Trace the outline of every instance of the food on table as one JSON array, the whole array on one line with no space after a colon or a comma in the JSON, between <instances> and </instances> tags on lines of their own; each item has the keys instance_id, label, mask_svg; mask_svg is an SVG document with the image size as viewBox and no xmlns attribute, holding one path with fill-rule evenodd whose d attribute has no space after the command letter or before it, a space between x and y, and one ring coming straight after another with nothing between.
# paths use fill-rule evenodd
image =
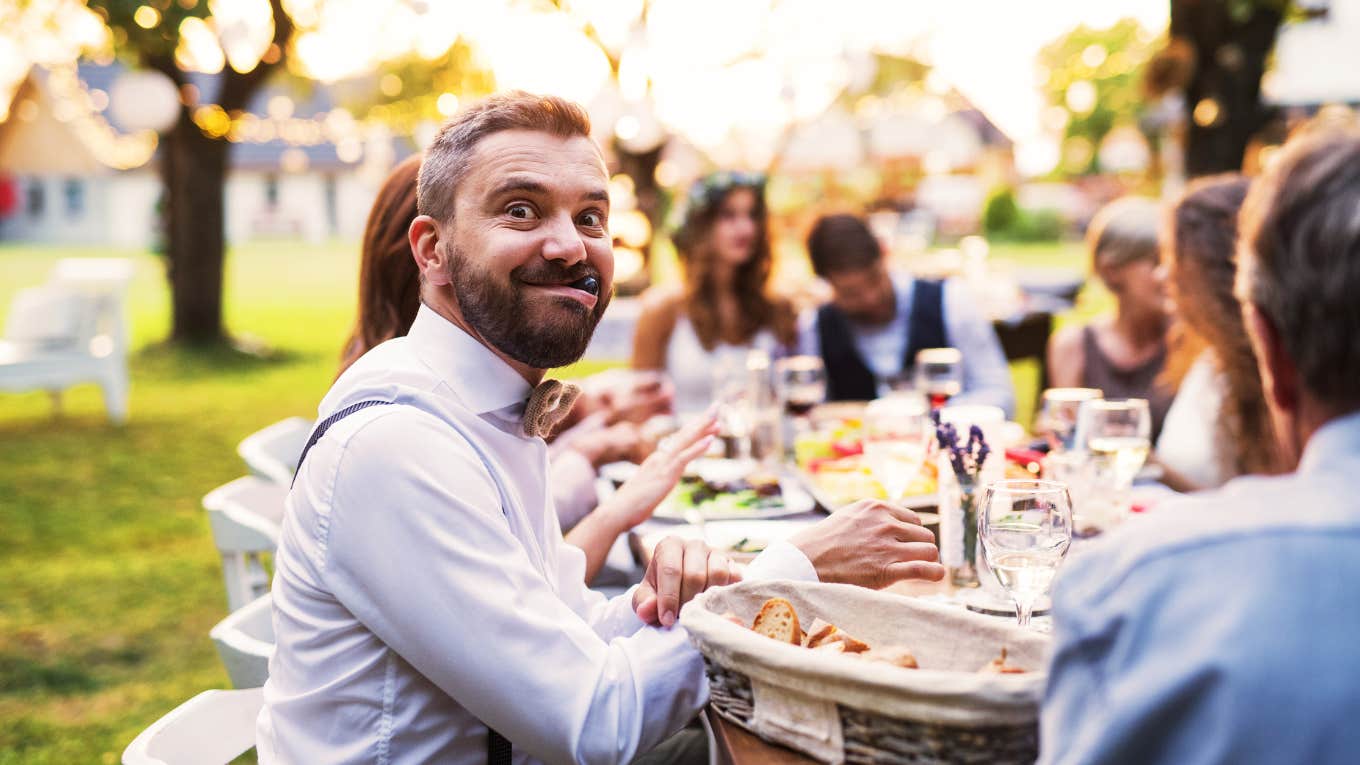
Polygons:
<instances>
[{"instance_id":1,"label":"food on table","mask_svg":"<svg viewBox=\"0 0 1360 765\"><path fill-rule=\"evenodd\" d=\"M755 474L741 478L726 480L707 479L698 475L688 474L682 477L670 501L676 509L682 511L692 509L709 515L736 515L785 507L778 476Z\"/></svg>"},{"instance_id":2,"label":"food on table","mask_svg":"<svg viewBox=\"0 0 1360 765\"><path fill-rule=\"evenodd\" d=\"M999 657L991 661L978 670L979 673L987 674L991 673L998 674L1024 674L1028 670L1006 663L1007 649L1003 645Z\"/></svg>"},{"instance_id":3,"label":"food on table","mask_svg":"<svg viewBox=\"0 0 1360 765\"><path fill-rule=\"evenodd\" d=\"M882 648L870 650L862 654L862 658L867 661L877 661L908 669L918 669L919 665L913 653L907 648L900 646L890 646Z\"/></svg>"},{"instance_id":4,"label":"food on table","mask_svg":"<svg viewBox=\"0 0 1360 765\"><path fill-rule=\"evenodd\" d=\"M771 598L765 602L754 620L751 629L760 634L779 641L796 645L800 644L802 635L797 614L791 603L783 598Z\"/></svg>"},{"instance_id":5,"label":"food on table","mask_svg":"<svg viewBox=\"0 0 1360 765\"><path fill-rule=\"evenodd\" d=\"M798 466L824 498L838 506L862 499L885 498L886 494L880 484L873 476L869 465L863 453L862 434L862 421L856 417L847 417L835 421L819 430L800 434L795 441L795 458ZM933 495L937 490L935 465L928 460L919 473L906 488L905 496Z\"/></svg>"},{"instance_id":6,"label":"food on table","mask_svg":"<svg viewBox=\"0 0 1360 765\"><path fill-rule=\"evenodd\" d=\"M783 643L798 645L809 650L842 655L864 661L883 663L905 669L920 669L913 651L903 645L888 645L875 648L847 634L836 626L818 617L814 618L807 631L801 631L799 618L794 606L786 599L777 597L766 600L749 629ZM1024 674L1028 670L1006 663L1007 649L1003 646L998 657L980 669L978 673L993 674ZM736 614L727 611L722 617L741 626L746 626Z\"/></svg>"}]
</instances>

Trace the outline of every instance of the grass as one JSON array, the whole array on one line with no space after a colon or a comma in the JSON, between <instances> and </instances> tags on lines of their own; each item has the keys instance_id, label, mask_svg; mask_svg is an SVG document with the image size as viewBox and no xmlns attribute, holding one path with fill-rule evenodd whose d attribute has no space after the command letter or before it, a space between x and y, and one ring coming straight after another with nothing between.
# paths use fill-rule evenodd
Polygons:
<instances>
[{"instance_id":1,"label":"grass","mask_svg":"<svg viewBox=\"0 0 1360 765\"><path fill-rule=\"evenodd\" d=\"M131 420L124 428L108 425L97 389L86 385L67 392L59 416L43 393L0 395L0 583L0 765L117 762L123 747L145 726L196 692L228 684L207 634L226 609L218 559L200 501L204 493L244 472L234 448L242 437L285 416L311 413L333 379L338 352L352 319L357 247L343 243L312 245L280 242L253 244L229 255L226 288L227 323L234 333L263 342L274 351L262 357L230 351L172 348L159 343L170 327L162 261L145 253L0 245L0 313L20 287L42 282L58 257L115 255L133 258L138 268L127 300L133 333ZM998 248L997 257L1014 258L1027 265L1058 266L1081 262L1076 248Z\"/></svg>"}]
</instances>

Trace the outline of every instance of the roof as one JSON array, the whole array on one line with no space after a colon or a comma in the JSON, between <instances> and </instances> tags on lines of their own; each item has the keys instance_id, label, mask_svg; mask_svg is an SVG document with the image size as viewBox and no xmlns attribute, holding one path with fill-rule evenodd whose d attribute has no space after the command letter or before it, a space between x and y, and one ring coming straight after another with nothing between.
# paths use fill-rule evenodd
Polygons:
<instances>
[{"instance_id":1,"label":"roof","mask_svg":"<svg viewBox=\"0 0 1360 765\"><path fill-rule=\"evenodd\" d=\"M229 168L239 170L276 170L280 168L285 152L292 149L302 152L310 169L339 170L351 168L355 164L342 161L337 154L337 145L323 134L318 142L292 144L278 138L262 142L247 140L233 143L229 155ZM287 96L293 103L292 117L300 119L317 119L338 107L332 87L320 82L309 83L305 89L291 86L288 81L275 77L258 90L249 101L246 112L266 119L270 100L277 96ZM88 90L99 89L109 94L117 79L127 68L117 63L104 65L82 60L78 65L77 74ZM187 80L199 90L199 102L206 104L215 103L224 75L195 72L189 72ZM395 136L392 140L393 154L398 161L416 150L408 139ZM119 124L112 110L106 110L105 117L116 130L127 133L126 126Z\"/></svg>"}]
</instances>

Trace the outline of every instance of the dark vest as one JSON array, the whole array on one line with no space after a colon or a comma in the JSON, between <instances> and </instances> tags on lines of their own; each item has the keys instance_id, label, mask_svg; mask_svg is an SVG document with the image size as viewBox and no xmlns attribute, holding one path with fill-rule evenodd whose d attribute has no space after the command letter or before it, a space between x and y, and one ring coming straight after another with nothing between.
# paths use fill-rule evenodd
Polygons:
<instances>
[{"instance_id":1,"label":"dark vest","mask_svg":"<svg viewBox=\"0 0 1360 765\"><path fill-rule=\"evenodd\" d=\"M866 401L878 397L878 386L874 375L861 356L855 342L851 324L843 312L830 303L818 310L817 331L821 353L827 372L829 401ZM917 353L922 349L948 346L943 313L943 282L916 279L914 283L901 369L910 371Z\"/></svg>"}]
</instances>

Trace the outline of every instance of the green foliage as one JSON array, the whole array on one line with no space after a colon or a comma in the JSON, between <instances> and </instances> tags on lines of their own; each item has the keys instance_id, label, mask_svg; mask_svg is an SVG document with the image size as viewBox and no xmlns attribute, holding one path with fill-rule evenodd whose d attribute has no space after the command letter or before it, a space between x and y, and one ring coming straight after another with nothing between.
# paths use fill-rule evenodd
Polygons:
<instances>
[{"instance_id":1,"label":"green foliage","mask_svg":"<svg viewBox=\"0 0 1360 765\"><path fill-rule=\"evenodd\" d=\"M343 105L362 118L370 117L383 121L399 132L409 133L421 122L429 120L442 121L445 117L438 108L438 98L450 92L464 102L494 93L496 86L494 75L477 56L471 45L461 36L443 55L434 60L425 59L413 52L390 62L379 77L379 88L337 92ZM395 77L400 87L395 93L385 94L381 86L383 78Z\"/></svg>"},{"instance_id":2,"label":"green foliage","mask_svg":"<svg viewBox=\"0 0 1360 765\"><path fill-rule=\"evenodd\" d=\"M1068 120L1064 132L1064 159L1061 168L1072 175L1100 172L1097 153L1101 140L1116 126L1124 124L1138 125L1146 108L1142 88L1143 70L1148 60L1163 46L1134 19L1126 18L1105 29L1095 29L1081 25L1045 46L1038 55L1041 85L1047 103L1066 112ZM1068 104L1069 89L1079 83L1089 83L1094 89L1094 105L1089 111L1075 112Z\"/></svg>"},{"instance_id":3,"label":"green foliage","mask_svg":"<svg viewBox=\"0 0 1360 765\"><path fill-rule=\"evenodd\" d=\"M1057 242L1063 234L1063 223L1057 212L1050 210L1024 210L1019 207L1013 188L1009 186L1002 186L995 189L989 194L984 207L982 222L984 232L990 239L1009 242Z\"/></svg>"},{"instance_id":4,"label":"green foliage","mask_svg":"<svg viewBox=\"0 0 1360 765\"><path fill-rule=\"evenodd\" d=\"M157 1L139 0L89 0L88 7L103 18L113 34L116 47L152 56L172 56L178 43L180 26L185 18L206 18L210 14L207 0L161 0ZM143 5L155 9L157 23L149 28L145 28L137 22L136 13Z\"/></svg>"},{"instance_id":5,"label":"green foliage","mask_svg":"<svg viewBox=\"0 0 1360 765\"><path fill-rule=\"evenodd\" d=\"M1000 186L990 192L985 202L982 218L983 231L991 238L999 235L1015 226L1021 215L1013 187L1008 186Z\"/></svg>"}]
</instances>

